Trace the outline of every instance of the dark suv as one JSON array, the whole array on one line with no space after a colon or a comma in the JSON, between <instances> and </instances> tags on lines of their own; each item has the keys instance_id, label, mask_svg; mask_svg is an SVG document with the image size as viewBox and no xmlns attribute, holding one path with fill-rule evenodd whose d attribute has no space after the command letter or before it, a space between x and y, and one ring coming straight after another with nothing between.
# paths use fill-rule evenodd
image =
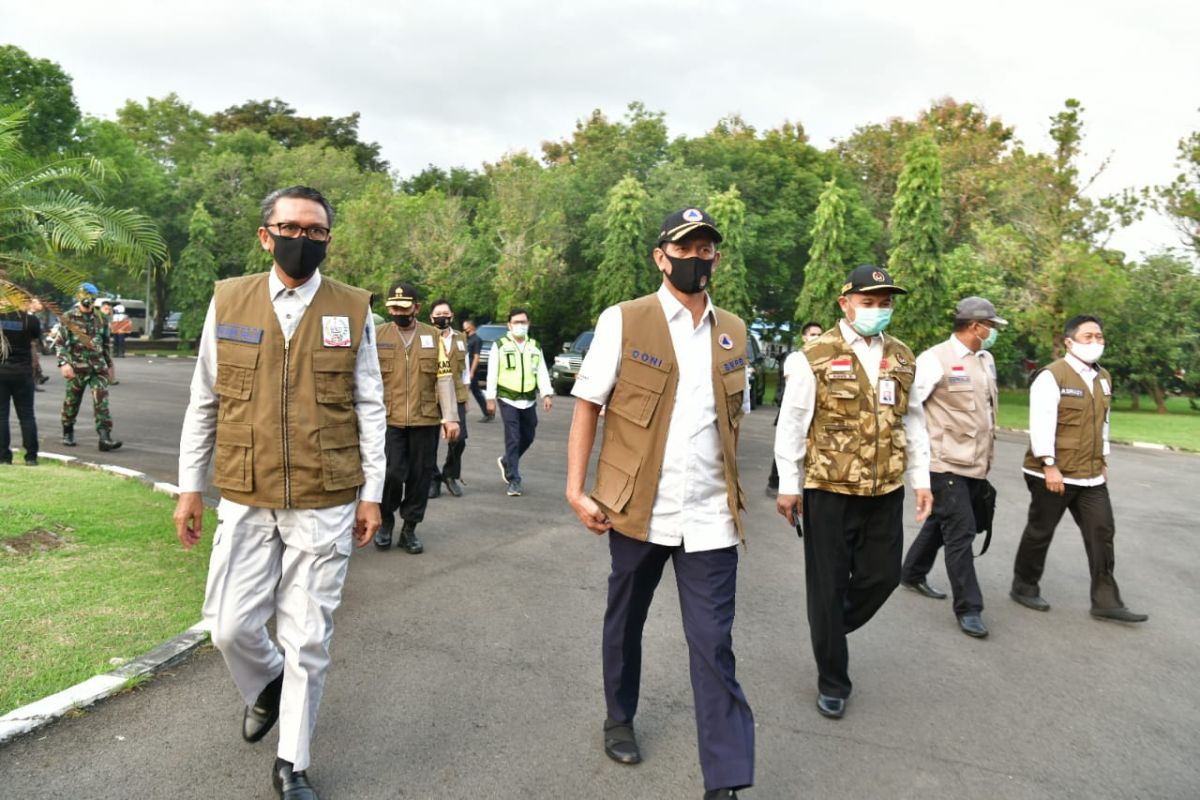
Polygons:
<instances>
[{"instance_id":1,"label":"dark suv","mask_svg":"<svg viewBox=\"0 0 1200 800\"><path fill-rule=\"evenodd\" d=\"M761 344L755 334L748 332L747 339L747 368L749 373L750 389L750 401L752 409L764 403L766 389L767 367L767 360Z\"/></svg>"},{"instance_id":2,"label":"dark suv","mask_svg":"<svg viewBox=\"0 0 1200 800\"><path fill-rule=\"evenodd\" d=\"M487 365L493 343L504 336L508 331L506 324L485 324L477 328L476 335L482 340L482 346L476 380L481 389L486 389L487 375Z\"/></svg>"},{"instance_id":3,"label":"dark suv","mask_svg":"<svg viewBox=\"0 0 1200 800\"><path fill-rule=\"evenodd\" d=\"M594 334L594 330L587 330L578 335L572 344L563 344L563 352L555 357L551 371L551 382L555 393L561 395L570 394L583 359L591 345Z\"/></svg>"}]
</instances>

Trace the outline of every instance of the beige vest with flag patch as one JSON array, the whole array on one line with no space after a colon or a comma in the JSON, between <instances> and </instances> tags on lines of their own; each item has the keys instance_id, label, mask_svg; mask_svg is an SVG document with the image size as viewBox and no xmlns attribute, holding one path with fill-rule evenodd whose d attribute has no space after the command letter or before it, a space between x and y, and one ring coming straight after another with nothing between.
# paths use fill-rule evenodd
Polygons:
<instances>
[{"instance_id":1,"label":"beige vest with flag patch","mask_svg":"<svg viewBox=\"0 0 1200 800\"><path fill-rule=\"evenodd\" d=\"M931 448L931 472L948 473L974 478L987 477L993 459L997 398L994 361L986 351L959 358L952 342L946 340L929 351L937 357L942 369L942 377L924 403Z\"/></svg>"},{"instance_id":2,"label":"beige vest with flag patch","mask_svg":"<svg viewBox=\"0 0 1200 800\"><path fill-rule=\"evenodd\" d=\"M883 352L878 381L891 380L895 382L895 404L880 404L877 387L871 386L862 366L838 325L803 347L815 377L816 399L813 420L808 431L804 487L842 494L873 496L886 494L902 486L906 459L906 440L902 420L907 411L908 398L915 375L915 360L910 349L897 339L883 334Z\"/></svg>"}]
</instances>

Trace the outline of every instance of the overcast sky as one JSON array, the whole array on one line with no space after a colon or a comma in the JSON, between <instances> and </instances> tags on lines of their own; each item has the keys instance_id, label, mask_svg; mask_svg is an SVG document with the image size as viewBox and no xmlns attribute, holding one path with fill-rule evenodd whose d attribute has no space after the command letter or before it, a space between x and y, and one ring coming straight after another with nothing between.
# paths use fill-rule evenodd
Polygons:
<instances>
[{"instance_id":1,"label":"overcast sky","mask_svg":"<svg viewBox=\"0 0 1200 800\"><path fill-rule=\"evenodd\" d=\"M1032 149L1049 149L1048 120L1069 96L1086 106L1086 166L1112 157L1097 194L1170 180L1178 138L1200 127L1200 4L1161 0L1055 0L863 2L616 0L582 3L570 0L334 2L115 0L0 0L0 40L59 63L71 76L83 112L110 119L127 98L160 97L174 91L198 109L210 113L252 99L280 97L306 116L362 114L361 138L381 143L384 157L404 176L427 165L476 167L514 149L537 152L541 140L567 137L576 121L598 107L614 118L634 99L666 113L671 135L700 135L722 116L736 111L759 130L798 120L819 148L850 134L856 126L914 114L940 96L977 103L1016 128L1018 137ZM1179 241L1166 221L1154 219L1113 240L1132 256Z\"/></svg>"}]
</instances>

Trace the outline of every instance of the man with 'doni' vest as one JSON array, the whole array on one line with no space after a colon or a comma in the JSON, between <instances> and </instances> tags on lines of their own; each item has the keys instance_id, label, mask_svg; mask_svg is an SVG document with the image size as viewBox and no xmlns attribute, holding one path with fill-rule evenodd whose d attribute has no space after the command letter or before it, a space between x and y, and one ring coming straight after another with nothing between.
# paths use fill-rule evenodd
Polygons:
<instances>
[{"instance_id":1,"label":"man with 'doni' vest","mask_svg":"<svg viewBox=\"0 0 1200 800\"><path fill-rule=\"evenodd\" d=\"M1109 420L1113 387L1110 373L1098 364L1106 346L1100 318L1082 314L1070 319L1063 330L1068 353L1039 372L1031 385L1029 413L1030 443L1023 465L1024 478L1031 495L1028 518L1016 556L1010 597L1021 605L1043 612L1051 608L1040 592L1040 581L1052 536L1065 511L1069 511L1081 530L1091 574L1091 616L1101 620L1134 623L1145 622L1149 616L1125 608L1113 573L1115 562L1113 512L1108 490Z\"/></svg>"},{"instance_id":2,"label":"man with 'doni' vest","mask_svg":"<svg viewBox=\"0 0 1200 800\"><path fill-rule=\"evenodd\" d=\"M800 531L803 524L808 622L818 673L817 711L828 718L842 718L852 686L848 671L847 635L863 626L882 606L900 582L903 539L902 519L905 475L916 493L917 522L924 522L933 507L929 471L929 449L923 405L912 390L916 360L907 345L883 332L890 322L894 296L905 293L882 268L864 264L850 271L838 299L845 318L785 361L786 387L774 443L780 480L776 509Z\"/></svg>"},{"instance_id":3,"label":"man with 'doni' vest","mask_svg":"<svg viewBox=\"0 0 1200 800\"><path fill-rule=\"evenodd\" d=\"M667 561L673 562L688 649L705 798L735 798L737 791L754 783L754 720L736 676L732 641L739 542L743 535L740 514L746 503L738 479L736 452L739 424L749 409L745 322L713 305L706 291L721 254L716 249L722 238L708 213L689 207L667 216L652 256L664 280L656 293L607 308L599 317L593 341L572 390L577 399L568 445L567 499L584 525L596 535L608 533L611 564L602 640L604 690L607 709L603 730L605 754L617 762L634 765L642 760L633 725L639 701L643 629L653 596ZM602 406L607 408L595 483L589 496L585 491L585 479Z\"/></svg>"},{"instance_id":4,"label":"man with 'doni' vest","mask_svg":"<svg viewBox=\"0 0 1200 800\"><path fill-rule=\"evenodd\" d=\"M310 744L329 663L334 611L338 608L354 542L363 547L379 527L384 475L385 415L369 293L322 276L318 269L331 238L334 210L316 189L297 186L273 192L263 200L259 242L274 258L271 271L217 282L205 320L180 443L178 504L174 516L177 534L186 549L200 540L207 467L213 461L213 483L221 495L202 614L245 702L242 737L257 743L279 722L278 752L270 774L275 790L283 800L317 800L309 780ZM267 623L273 615L278 646L268 635Z\"/></svg>"}]
</instances>

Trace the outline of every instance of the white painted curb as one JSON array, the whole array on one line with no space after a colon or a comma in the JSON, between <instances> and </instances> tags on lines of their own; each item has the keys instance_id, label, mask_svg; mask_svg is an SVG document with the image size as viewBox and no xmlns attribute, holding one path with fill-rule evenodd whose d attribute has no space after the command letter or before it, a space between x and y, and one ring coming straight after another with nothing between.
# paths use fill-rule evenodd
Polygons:
<instances>
[{"instance_id":1,"label":"white painted curb","mask_svg":"<svg viewBox=\"0 0 1200 800\"><path fill-rule=\"evenodd\" d=\"M67 689L16 709L0 717L0 744L58 719L73 710L87 707L120 691L132 680L155 673L183 659L209 639L209 631L203 622L199 622L163 644L107 673L95 676ZM86 462L72 456L42 452L39 457L110 472L125 477L139 480L151 486L154 490L176 497L179 492L178 487L171 483L157 482L144 473L124 467Z\"/></svg>"}]
</instances>

